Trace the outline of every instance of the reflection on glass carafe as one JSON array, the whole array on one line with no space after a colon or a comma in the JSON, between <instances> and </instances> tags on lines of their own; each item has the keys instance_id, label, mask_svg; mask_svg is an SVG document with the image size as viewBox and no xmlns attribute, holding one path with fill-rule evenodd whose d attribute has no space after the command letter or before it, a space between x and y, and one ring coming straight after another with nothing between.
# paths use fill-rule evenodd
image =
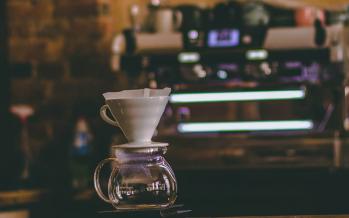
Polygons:
<instances>
[{"instance_id":1,"label":"reflection on glass carafe","mask_svg":"<svg viewBox=\"0 0 349 218\"><path fill-rule=\"evenodd\" d=\"M168 163L162 156L166 151L167 143L160 143L152 148L132 148L120 146L114 146L113 150L115 158L109 158L104 160L97 166L94 177L95 187L98 195L105 201L113 205L116 209L121 210L146 209L154 209L165 208L174 203L176 196L177 188L176 179L172 170ZM108 196L104 195L101 189L100 182L100 172L104 165L109 162L115 162L109 178L108 187Z\"/></svg>"}]
</instances>

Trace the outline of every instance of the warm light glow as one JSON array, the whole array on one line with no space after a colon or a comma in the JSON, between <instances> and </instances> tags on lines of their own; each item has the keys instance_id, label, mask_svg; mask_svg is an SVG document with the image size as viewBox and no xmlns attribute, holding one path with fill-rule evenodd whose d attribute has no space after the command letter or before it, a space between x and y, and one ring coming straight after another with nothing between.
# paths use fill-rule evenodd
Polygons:
<instances>
[{"instance_id":1,"label":"warm light glow","mask_svg":"<svg viewBox=\"0 0 349 218\"><path fill-rule=\"evenodd\" d=\"M225 92L203 93L184 93L172 94L170 97L170 103L188 103L209 102L217 102L240 101L249 101L272 100L295 99L303 99L305 96L305 90L279 90L277 91L255 91L233 92Z\"/></svg>"},{"instance_id":2,"label":"warm light glow","mask_svg":"<svg viewBox=\"0 0 349 218\"><path fill-rule=\"evenodd\" d=\"M218 132L223 131L227 132L234 131L255 131L278 130L308 130L313 128L313 122L309 120L296 120L292 121L288 120L286 121L256 121L234 122L211 122L189 123L185 123L179 124L177 128L179 132L183 133L206 132Z\"/></svg>"}]
</instances>

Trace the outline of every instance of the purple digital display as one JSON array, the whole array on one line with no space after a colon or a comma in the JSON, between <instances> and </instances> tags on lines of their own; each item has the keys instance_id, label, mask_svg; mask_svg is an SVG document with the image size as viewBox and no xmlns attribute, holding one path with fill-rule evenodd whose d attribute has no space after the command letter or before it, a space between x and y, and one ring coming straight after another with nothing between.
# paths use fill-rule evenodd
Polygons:
<instances>
[{"instance_id":1,"label":"purple digital display","mask_svg":"<svg viewBox=\"0 0 349 218\"><path fill-rule=\"evenodd\" d=\"M221 30L211 30L208 34L208 47L234 47L238 45L239 45L239 34L240 36L239 30L235 29L223 29Z\"/></svg>"}]
</instances>

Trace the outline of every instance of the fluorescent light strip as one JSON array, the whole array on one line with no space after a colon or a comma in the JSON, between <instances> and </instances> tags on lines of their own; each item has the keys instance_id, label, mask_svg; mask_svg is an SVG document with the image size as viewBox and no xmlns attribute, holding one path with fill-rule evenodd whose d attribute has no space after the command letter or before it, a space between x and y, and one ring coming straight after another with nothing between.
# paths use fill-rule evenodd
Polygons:
<instances>
[{"instance_id":1,"label":"fluorescent light strip","mask_svg":"<svg viewBox=\"0 0 349 218\"><path fill-rule=\"evenodd\" d=\"M305 90L283 90L279 91L256 91L234 92L227 92L205 93L184 93L172 94L170 97L170 103L187 103L208 102L216 102L239 101L248 101L255 100L253 101L264 100L271 100L294 99L303 99L305 96Z\"/></svg>"},{"instance_id":2,"label":"fluorescent light strip","mask_svg":"<svg viewBox=\"0 0 349 218\"><path fill-rule=\"evenodd\" d=\"M255 131L278 130L307 130L312 129L314 125L312 121L308 120L296 120L292 121L286 120L288 121L264 121L230 122L211 122L189 123L185 123L179 124L177 128L179 132L183 133L206 132L217 132L222 131L226 132L235 131Z\"/></svg>"},{"instance_id":3,"label":"fluorescent light strip","mask_svg":"<svg viewBox=\"0 0 349 218\"><path fill-rule=\"evenodd\" d=\"M183 52L178 55L178 61L181 63L194 63L199 61L200 59L200 54L196 52Z\"/></svg>"},{"instance_id":4,"label":"fluorescent light strip","mask_svg":"<svg viewBox=\"0 0 349 218\"><path fill-rule=\"evenodd\" d=\"M265 50L248 50L246 54L246 58L249 60L263 60L267 58L268 56L268 52Z\"/></svg>"}]
</instances>

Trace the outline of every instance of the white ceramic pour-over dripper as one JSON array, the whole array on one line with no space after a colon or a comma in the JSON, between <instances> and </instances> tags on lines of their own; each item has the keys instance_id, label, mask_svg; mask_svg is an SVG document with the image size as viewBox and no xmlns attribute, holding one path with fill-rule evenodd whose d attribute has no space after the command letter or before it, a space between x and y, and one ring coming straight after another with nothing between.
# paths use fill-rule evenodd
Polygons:
<instances>
[{"instance_id":1,"label":"white ceramic pour-over dripper","mask_svg":"<svg viewBox=\"0 0 349 218\"><path fill-rule=\"evenodd\" d=\"M106 105L102 106L100 110L100 114L103 120L112 125L120 127L129 142L129 143L142 144L151 143L151 139L162 115L169 98L170 88L166 88L164 89L149 89L127 90L119 92L112 92L104 93L103 95L106 101ZM114 119L108 117L106 110L109 109Z\"/></svg>"}]
</instances>

